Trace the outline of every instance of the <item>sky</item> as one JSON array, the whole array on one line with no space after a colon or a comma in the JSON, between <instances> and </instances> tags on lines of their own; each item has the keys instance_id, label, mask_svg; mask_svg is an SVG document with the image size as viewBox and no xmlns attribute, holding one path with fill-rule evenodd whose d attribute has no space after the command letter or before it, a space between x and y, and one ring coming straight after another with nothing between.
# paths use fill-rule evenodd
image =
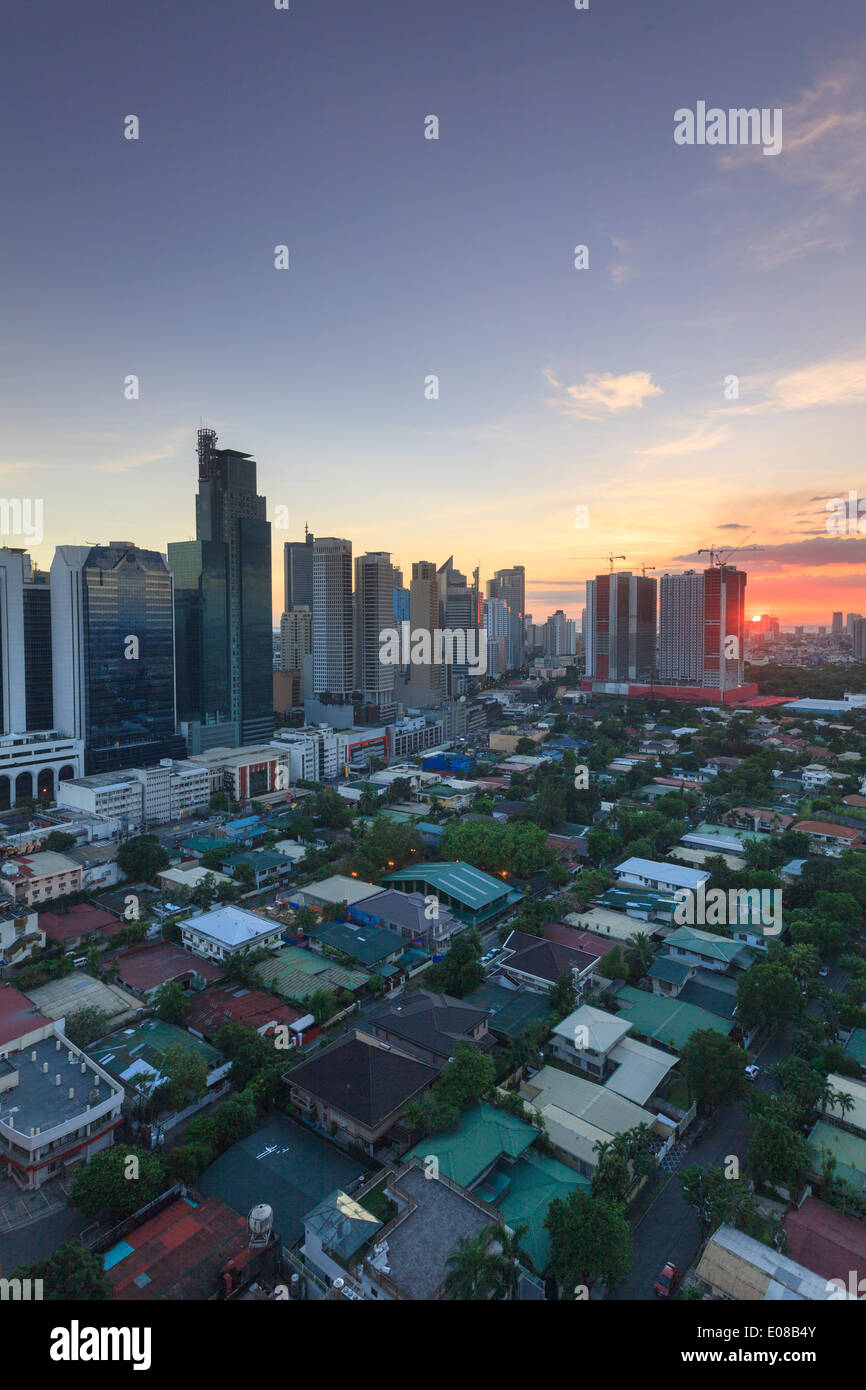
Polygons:
<instances>
[{"instance_id":1,"label":"sky","mask_svg":"<svg viewBox=\"0 0 866 1390\"><path fill-rule=\"evenodd\" d=\"M828 624L833 609L866 613L864 190L866 186L866 8L861 0L731 0L723 6L684 0L593 0L579 12L569 0L291 0L287 11L266 0L150 0L144 5L48 0L10 13L0 70L7 111L0 138L5 197L0 229L0 494L42 501L44 539L28 548L44 568L57 544L127 539L158 550L194 534L195 434L201 420L217 430L220 445L253 453L274 527L274 610L282 608L281 542L313 533L350 537L356 552L387 549L409 575L413 560L454 561L465 573L525 564L528 608L538 622L559 606L578 617L586 578L609 567L682 571L712 545L748 570L747 614L774 613L785 623ZM782 148L675 143L675 111L711 107L782 110ZM843 535L833 502L856 493ZM124 139L126 116L138 116L139 139ZM289 269L275 268L275 247L289 247ZM139 378L138 400L124 396L129 375ZM588 267L575 268L575 247L587 247ZM439 139L424 138L435 114Z\"/></svg>"}]
</instances>

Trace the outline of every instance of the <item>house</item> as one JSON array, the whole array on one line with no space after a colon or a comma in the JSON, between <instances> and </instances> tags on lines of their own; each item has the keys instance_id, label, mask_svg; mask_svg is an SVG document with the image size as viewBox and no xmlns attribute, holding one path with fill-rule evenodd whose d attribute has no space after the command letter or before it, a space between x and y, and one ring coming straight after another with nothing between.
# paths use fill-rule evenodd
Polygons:
<instances>
[{"instance_id":1,"label":"house","mask_svg":"<svg viewBox=\"0 0 866 1390\"><path fill-rule=\"evenodd\" d=\"M543 1118L549 1139L561 1156L585 1178L590 1178L599 1160L597 1145L610 1142L616 1136L644 1124L666 1144L676 1133L676 1121L651 1112L606 1087L552 1066L546 1066L520 1085L520 1094L524 1101Z\"/></svg>"},{"instance_id":2,"label":"house","mask_svg":"<svg viewBox=\"0 0 866 1390\"><path fill-rule=\"evenodd\" d=\"M0 1169L23 1190L35 1190L56 1175L68 1172L71 1165L84 1162L113 1144L114 1132L121 1123L124 1092L102 1068L61 1033L56 1022L41 1014L26 995L8 985L0 985Z\"/></svg>"},{"instance_id":3,"label":"house","mask_svg":"<svg viewBox=\"0 0 866 1390\"><path fill-rule=\"evenodd\" d=\"M733 967L742 970L748 969L755 959L752 951L740 941L733 938L725 937L690 926L682 926L669 934L664 943L665 952L675 960L701 966L709 971L726 971Z\"/></svg>"},{"instance_id":4,"label":"house","mask_svg":"<svg viewBox=\"0 0 866 1390\"><path fill-rule=\"evenodd\" d=\"M51 944L64 947L67 952L91 945L108 946L111 937L116 936L123 928L125 923L103 908L87 903L78 903L62 913L44 912L39 915L39 926Z\"/></svg>"},{"instance_id":5,"label":"house","mask_svg":"<svg viewBox=\"0 0 866 1390\"><path fill-rule=\"evenodd\" d=\"M162 1129L169 1129L190 1113L200 1109L228 1091L228 1074L231 1065L217 1050L184 1029L154 1018L147 1018L100 1039L90 1050L95 1061L126 1087L127 1107L132 1118L136 1118L139 1097L149 1097L168 1079L164 1070L166 1053L172 1048L179 1047L202 1058L206 1065L206 1091L181 1111L160 1116L159 1124Z\"/></svg>"},{"instance_id":6,"label":"house","mask_svg":"<svg viewBox=\"0 0 866 1390\"><path fill-rule=\"evenodd\" d=\"M421 948L434 957L446 953L453 937L466 927L442 901L432 904L419 892L402 892L395 889L387 889L353 904L348 910L349 920L363 926L379 926L399 935L408 943Z\"/></svg>"},{"instance_id":7,"label":"house","mask_svg":"<svg viewBox=\"0 0 866 1390\"><path fill-rule=\"evenodd\" d=\"M838 1094L847 1095L849 1103L844 1107L837 1102L826 1107L823 1114L834 1119L844 1128L853 1131L862 1136L866 1136L866 1084L853 1078L831 1072L827 1077L827 1083Z\"/></svg>"},{"instance_id":8,"label":"house","mask_svg":"<svg viewBox=\"0 0 866 1390\"><path fill-rule=\"evenodd\" d=\"M274 850L262 849L244 849L226 857L222 864L223 870L235 880L242 882L244 877L239 871L245 864L251 871L251 884L260 889L263 885L280 882L291 872L294 866L293 859Z\"/></svg>"},{"instance_id":9,"label":"house","mask_svg":"<svg viewBox=\"0 0 866 1390\"><path fill-rule=\"evenodd\" d=\"M667 924L672 922L679 901L674 892L661 893L646 889L639 889L629 885L621 884L606 890L596 901L600 908L621 913L640 921L656 921Z\"/></svg>"},{"instance_id":10,"label":"house","mask_svg":"<svg viewBox=\"0 0 866 1390\"><path fill-rule=\"evenodd\" d=\"M714 1298L755 1302L823 1301L843 1297L828 1281L795 1261L731 1226L721 1225L708 1242L695 1270L698 1278Z\"/></svg>"},{"instance_id":11,"label":"house","mask_svg":"<svg viewBox=\"0 0 866 1390\"><path fill-rule=\"evenodd\" d=\"M505 1224L499 1213L477 1196L463 1190L448 1180L429 1181L422 1166L415 1160L390 1174L384 1191L396 1209L393 1219L377 1232L374 1244L362 1262L359 1277L366 1298L390 1301L438 1301L444 1297L444 1286L448 1271L447 1260L462 1239L473 1240L492 1225ZM362 1204L364 1194L362 1190L357 1197Z\"/></svg>"},{"instance_id":12,"label":"house","mask_svg":"<svg viewBox=\"0 0 866 1390\"><path fill-rule=\"evenodd\" d=\"M728 1035L733 1029L733 1022L719 1017L700 1007L627 986L620 987L616 994L616 1003L622 1017L631 1024L633 1033L641 1039L666 1047L675 1052L680 1052L694 1032L710 1029Z\"/></svg>"},{"instance_id":13,"label":"house","mask_svg":"<svg viewBox=\"0 0 866 1390\"><path fill-rule=\"evenodd\" d=\"M224 1296L251 1278L261 1256L250 1259L248 1220L214 1197L191 1193L170 1201L141 1224L126 1231L125 1236L104 1255L104 1264L114 1300L139 1302L206 1300Z\"/></svg>"},{"instance_id":14,"label":"house","mask_svg":"<svg viewBox=\"0 0 866 1390\"><path fill-rule=\"evenodd\" d=\"M358 1144L372 1154L377 1146L385 1142L410 1102L420 1096L438 1076L438 1069L403 1053L356 1036L334 1043L285 1075L291 1099L307 1120L325 1130L330 1128L335 1135Z\"/></svg>"},{"instance_id":15,"label":"house","mask_svg":"<svg viewBox=\"0 0 866 1390\"><path fill-rule=\"evenodd\" d=\"M586 1073L589 1079L599 1083L638 1105L645 1107L676 1065L676 1058L669 1053L630 1038L631 1024L620 1015L615 1015L588 1005L582 1005L554 1027L550 1042L551 1051L560 1060Z\"/></svg>"},{"instance_id":16,"label":"house","mask_svg":"<svg viewBox=\"0 0 866 1390\"><path fill-rule=\"evenodd\" d=\"M31 906L80 891L82 886L82 867L66 855L51 851L42 850L32 854L10 856L0 866L0 889L11 897L16 905Z\"/></svg>"},{"instance_id":17,"label":"house","mask_svg":"<svg viewBox=\"0 0 866 1390\"><path fill-rule=\"evenodd\" d=\"M500 878L495 878L465 862L437 862L411 865L383 876L382 883L412 893L420 893L445 905L467 926L479 925L490 920L518 901L522 897Z\"/></svg>"},{"instance_id":18,"label":"house","mask_svg":"<svg viewBox=\"0 0 866 1390\"><path fill-rule=\"evenodd\" d=\"M215 986L194 994L184 1017L184 1025L192 1033L207 1040L212 1038L225 1022L239 1023L263 1036L270 1036L279 1026L287 1030L291 1045L297 1045L297 1030L293 1027L304 1017L300 1010L286 1004L282 999L266 990L235 984ZM315 1035L319 1030L311 1023L308 1029L303 1030L305 1039Z\"/></svg>"},{"instance_id":19,"label":"house","mask_svg":"<svg viewBox=\"0 0 866 1390\"><path fill-rule=\"evenodd\" d=\"M513 930L503 944L503 957L498 966L499 972L516 984L523 984L548 992L564 974L571 976L577 996L581 996L593 979L597 964L597 956L554 941Z\"/></svg>"},{"instance_id":20,"label":"house","mask_svg":"<svg viewBox=\"0 0 866 1390\"><path fill-rule=\"evenodd\" d=\"M844 850L863 844L861 831L854 828L822 821L803 820L796 823L793 829L808 835L811 852L838 858Z\"/></svg>"},{"instance_id":21,"label":"house","mask_svg":"<svg viewBox=\"0 0 866 1390\"><path fill-rule=\"evenodd\" d=\"M361 926L349 921L341 922L327 922L309 929L306 935L306 943L313 951L326 954L330 951L337 951L355 961L362 967L387 978L399 975L404 967L401 960L408 945L404 938L384 928L373 926Z\"/></svg>"},{"instance_id":22,"label":"house","mask_svg":"<svg viewBox=\"0 0 866 1390\"><path fill-rule=\"evenodd\" d=\"M344 991L356 997L368 987L371 976L366 971L341 965L307 949L287 944L258 965L256 975L258 983L287 999L305 1004L315 992L322 990L338 993Z\"/></svg>"},{"instance_id":23,"label":"house","mask_svg":"<svg viewBox=\"0 0 866 1390\"><path fill-rule=\"evenodd\" d=\"M845 1284L850 1284L855 1292L862 1292L866 1286L866 1227L863 1222L828 1205L811 1194L798 1207L789 1209L784 1219L784 1227L787 1238L787 1251L791 1259L828 1281L841 1279Z\"/></svg>"},{"instance_id":24,"label":"house","mask_svg":"<svg viewBox=\"0 0 866 1390\"><path fill-rule=\"evenodd\" d=\"M0 970L3 966L20 964L31 956L34 950L41 950L46 944L45 930L40 924L36 913L16 908L6 902L0 896Z\"/></svg>"},{"instance_id":25,"label":"house","mask_svg":"<svg viewBox=\"0 0 866 1390\"><path fill-rule=\"evenodd\" d=\"M429 1065L442 1069L454 1054L455 1047L462 1042L473 1045L482 1051L491 1051L495 1042L488 1030L488 1016L486 1011L463 1000L458 1000L445 995L421 990L379 1003L370 1011L356 1028L356 1035L395 1046Z\"/></svg>"},{"instance_id":26,"label":"house","mask_svg":"<svg viewBox=\"0 0 866 1390\"><path fill-rule=\"evenodd\" d=\"M615 867L614 871L620 886L627 888L631 885L657 892L675 894L680 890L685 889L696 892L700 884L707 883L711 874L702 870L694 870L683 866L635 857L630 857Z\"/></svg>"},{"instance_id":27,"label":"house","mask_svg":"<svg viewBox=\"0 0 866 1390\"><path fill-rule=\"evenodd\" d=\"M809 1153L809 1174L819 1181L828 1156L835 1160L834 1177L843 1180L861 1196L866 1195L866 1140L859 1135L822 1120L818 1120L806 1140Z\"/></svg>"},{"instance_id":28,"label":"house","mask_svg":"<svg viewBox=\"0 0 866 1390\"><path fill-rule=\"evenodd\" d=\"M197 865L192 868L171 868L160 871L157 876L157 881L162 888L170 890L175 901L186 902L194 891L207 879L215 890L221 885L230 884L231 880L228 875Z\"/></svg>"},{"instance_id":29,"label":"house","mask_svg":"<svg viewBox=\"0 0 866 1390\"><path fill-rule=\"evenodd\" d=\"M281 926L238 907L226 904L199 915L187 918L180 922L182 945L199 956L221 961L244 950L275 947L281 944Z\"/></svg>"},{"instance_id":30,"label":"house","mask_svg":"<svg viewBox=\"0 0 866 1390\"><path fill-rule=\"evenodd\" d=\"M485 981L478 989L464 996L463 1001L489 1013L488 1025L489 1031L498 1041L506 1043L517 1039L528 1028L534 1028L544 1037L549 1030L550 1007L547 995L530 988L507 988Z\"/></svg>"},{"instance_id":31,"label":"house","mask_svg":"<svg viewBox=\"0 0 866 1390\"><path fill-rule=\"evenodd\" d=\"M30 997L42 1013L57 1021L58 1029L65 1033L65 1021L75 1012L82 1009L98 1009L106 1018L105 1031L128 1025L141 1016L144 1007L140 1000L115 983L101 979L77 969L59 976L29 991Z\"/></svg>"},{"instance_id":32,"label":"house","mask_svg":"<svg viewBox=\"0 0 866 1390\"><path fill-rule=\"evenodd\" d=\"M482 1102L466 1108L455 1125L449 1129L429 1136L406 1157L424 1163L426 1172L434 1172L440 1181L455 1183L500 1213L509 1229L525 1226L523 1244L537 1270L543 1270L549 1261L549 1237L543 1223L552 1199L567 1198L576 1188L589 1189L587 1178L572 1167L537 1151L538 1130L522 1118Z\"/></svg>"},{"instance_id":33,"label":"house","mask_svg":"<svg viewBox=\"0 0 866 1390\"><path fill-rule=\"evenodd\" d=\"M327 878L294 890L292 894L292 901L300 906L307 906L317 909L330 908L344 904L351 906L375 895L381 891L376 885L364 882L352 877L341 875L334 875Z\"/></svg>"},{"instance_id":34,"label":"house","mask_svg":"<svg viewBox=\"0 0 866 1390\"><path fill-rule=\"evenodd\" d=\"M164 984L177 981L185 989L203 989L205 985L222 978L224 972L221 966L212 961L202 959L168 941L139 944L119 953L114 960L120 982L137 996L146 999Z\"/></svg>"}]
</instances>

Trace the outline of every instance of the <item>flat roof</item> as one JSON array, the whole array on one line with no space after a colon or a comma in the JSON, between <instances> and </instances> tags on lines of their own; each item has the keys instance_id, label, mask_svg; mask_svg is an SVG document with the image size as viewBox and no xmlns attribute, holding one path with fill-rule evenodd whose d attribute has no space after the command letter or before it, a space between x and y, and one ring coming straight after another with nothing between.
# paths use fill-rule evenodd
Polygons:
<instances>
[{"instance_id":1,"label":"flat roof","mask_svg":"<svg viewBox=\"0 0 866 1390\"><path fill-rule=\"evenodd\" d=\"M118 1086L110 1087L94 1068L89 1058L72 1051L73 1060L69 1061L69 1044L59 1034L14 1053L11 1059L19 1074L18 1086L0 1095L0 1119L25 1135L37 1127L44 1131L65 1123L85 1113L92 1090L98 1090L100 1103L119 1090ZM48 1071L42 1071L47 1062ZM60 1075L60 1085L55 1079Z\"/></svg>"},{"instance_id":2,"label":"flat roof","mask_svg":"<svg viewBox=\"0 0 866 1390\"><path fill-rule=\"evenodd\" d=\"M100 980L82 970L74 970L68 974L57 978L31 991L31 996L40 1009L52 1019L65 1018L78 1009L87 1008L98 1008L107 1014L110 1027L120 1019L140 1014L144 1007L141 1001L118 985Z\"/></svg>"}]
</instances>

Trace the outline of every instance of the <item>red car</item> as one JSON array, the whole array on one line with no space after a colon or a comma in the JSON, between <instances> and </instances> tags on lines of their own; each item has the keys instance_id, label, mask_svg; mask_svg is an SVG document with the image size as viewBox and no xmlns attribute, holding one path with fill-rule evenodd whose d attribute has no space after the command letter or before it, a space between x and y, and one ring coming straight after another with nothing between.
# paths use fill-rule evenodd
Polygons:
<instances>
[{"instance_id":1,"label":"red car","mask_svg":"<svg viewBox=\"0 0 866 1390\"><path fill-rule=\"evenodd\" d=\"M667 1261L654 1285L654 1292L659 1297L669 1297L680 1281L680 1273L676 1265Z\"/></svg>"}]
</instances>

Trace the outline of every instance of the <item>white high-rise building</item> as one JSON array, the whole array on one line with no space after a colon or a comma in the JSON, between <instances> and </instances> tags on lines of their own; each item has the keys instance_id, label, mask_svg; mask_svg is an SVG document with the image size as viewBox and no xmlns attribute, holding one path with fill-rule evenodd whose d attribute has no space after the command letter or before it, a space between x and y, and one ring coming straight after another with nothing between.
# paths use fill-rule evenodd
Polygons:
<instances>
[{"instance_id":1,"label":"white high-rise building","mask_svg":"<svg viewBox=\"0 0 866 1390\"><path fill-rule=\"evenodd\" d=\"M691 570L681 574L663 574L659 581L660 606L659 615L658 676L660 684L691 684L700 685L703 671L704 573Z\"/></svg>"},{"instance_id":2,"label":"white high-rise building","mask_svg":"<svg viewBox=\"0 0 866 1390\"><path fill-rule=\"evenodd\" d=\"M350 540L335 538L316 538L313 549L313 689L316 694L327 692L337 695L351 695L354 688L352 579L352 545Z\"/></svg>"},{"instance_id":3,"label":"white high-rise building","mask_svg":"<svg viewBox=\"0 0 866 1390\"><path fill-rule=\"evenodd\" d=\"M376 706L379 718L387 720L396 716L394 695L396 665L381 660L382 633L396 630L394 611L394 569L388 552L369 552L355 558L354 648L355 658L355 687L361 691L363 704Z\"/></svg>"}]
</instances>

